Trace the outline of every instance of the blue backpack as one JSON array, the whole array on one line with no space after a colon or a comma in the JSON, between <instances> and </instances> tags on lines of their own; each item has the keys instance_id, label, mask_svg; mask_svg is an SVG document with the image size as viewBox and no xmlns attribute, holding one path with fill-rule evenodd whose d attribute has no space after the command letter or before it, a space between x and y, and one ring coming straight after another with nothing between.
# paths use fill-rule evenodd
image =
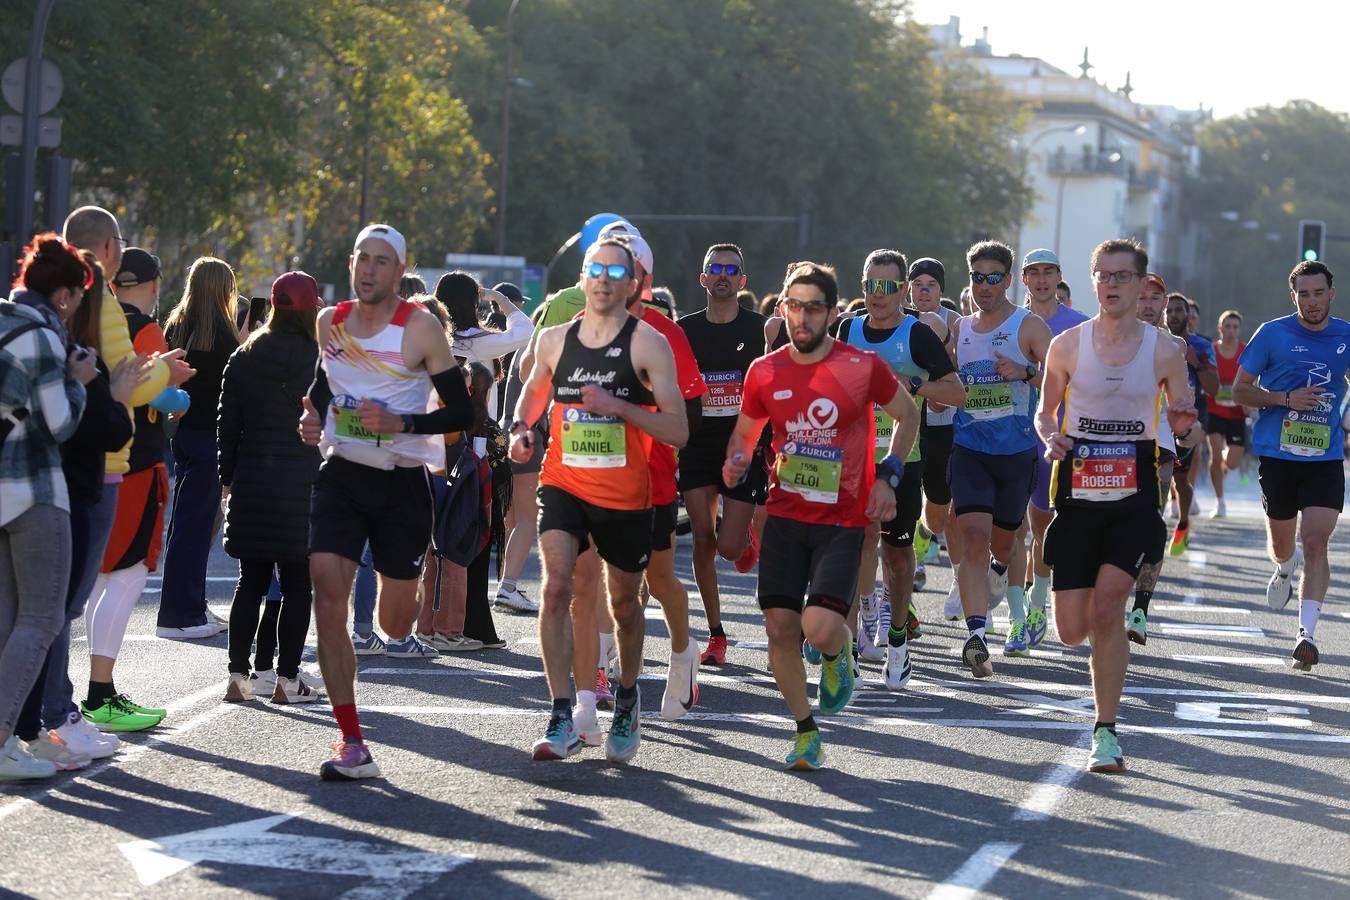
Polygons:
<instances>
[{"instance_id":1,"label":"blue backpack","mask_svg":"<svg viewBox=\"0 0 1350 900\"><path fill-rule=\"evenodd\" d=\"M437 557L464 567L470 566L488 544L491 536L492 479L488 460L474 452L466 435L459 444L447 446L447 488L436 503L433 537L433 550ZM459 456L451 462L451 458L457 451Z\"/></svg>"}]
</instances>

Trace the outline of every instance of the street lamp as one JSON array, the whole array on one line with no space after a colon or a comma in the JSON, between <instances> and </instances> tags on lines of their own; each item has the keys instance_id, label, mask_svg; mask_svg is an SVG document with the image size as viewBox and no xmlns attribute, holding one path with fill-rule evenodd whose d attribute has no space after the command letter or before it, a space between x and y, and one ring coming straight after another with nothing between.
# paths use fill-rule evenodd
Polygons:
<instances>
[{"instance_id":1,"label":"street lamp","mask_svg":"<svg viewBox=\"0 0 1350 900\"><path fill-rule=\"evenodd\" d=\"M512 42L512 29L513 17L520 0L512 0L507 14L505 28L505 40L506 44L503 110L503 118L501 132L501 157L499 169L498 207L496 253L500 256L505 254L505 243L507 207L507 184L509 164L509 140L511 92L514 82L512 74L513 51Z\"/></svg>"}]
</instances>

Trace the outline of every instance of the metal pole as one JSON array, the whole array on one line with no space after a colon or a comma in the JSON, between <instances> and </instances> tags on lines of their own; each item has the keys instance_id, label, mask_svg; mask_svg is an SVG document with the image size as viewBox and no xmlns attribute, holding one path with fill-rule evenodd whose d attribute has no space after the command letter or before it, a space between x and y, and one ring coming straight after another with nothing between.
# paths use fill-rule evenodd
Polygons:
<instances>
[{"instance_id":1,"label":"metal pole","mask_svg":"<svg viewBox=\"0 0 1350 900\"><path fill-rule=\"evenodd\" d=\"M501 132L501 157L499 171L497 231L496 250L497 255L505 255L507 204L507 190L509 158L510 108L511 99L513 54L512 37L512 22L519 0L512 0L506 17L505 34L506 47L503 110L503 118Z\"/></svg>"},{"instance_id":2,"label":"metal pole","mask_svg":"<svg viewBox=\"0 0 1350 900\"><path fill-rule=\"evenodd\" d=\"M46 28L56 0L39 0L33 21L26 65L25 97L23 115L23 134L20 191L19 232L14 238L19 245L26 243L33 229L34 215L34 197L36 190L36 161L38 142L41 62Z\"/></svg>"},{"instance_id":3,"label":"metal pole","mask_svg":"<svg viewBox=\"0 0 1350 900\"><path fill-rule=\"evenodd\" d=\"M1055 225L1054 251L1057 257L1060 255L1061 224L1065 184L1067 179L1066 175L1061 174L1058 179Z\"/></svg>"}]
</instances>

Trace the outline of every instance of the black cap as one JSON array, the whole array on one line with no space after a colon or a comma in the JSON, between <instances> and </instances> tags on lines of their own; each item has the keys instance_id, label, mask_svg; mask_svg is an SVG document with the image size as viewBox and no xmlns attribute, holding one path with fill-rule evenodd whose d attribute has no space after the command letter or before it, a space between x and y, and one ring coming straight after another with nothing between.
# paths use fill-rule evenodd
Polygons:
<instances>
[{"instance_id":1,"label":"black cap","mask_svg":"<svg viewBox=\"0 0 1350 900\"><path fill-rule=\"evenodd\" d=\"M945 269L941 262L933 258L920 258L911 263L908 273L907 280L911 281L919 275L927 275L932 277L938 282L940 291L945 291Z\"/></svg>"},{"instance_id":2,"label":"black cap","mask_svg":"<svg viewBox=\"0 0 1350 900\"><path fill-rule=\"evenodd\" d=\"M129 246L123 253L120 267L113 279L113 284L120 287L129 287L149 282L161 276L161 268L159 258L143 249Z\"/></svg>"},{"instance_id":3,"label":"black cap","mask_svg":"<svg viewBox=\"0 0 1350 900\"><path fill-rule=\"evenodd\" d=\"M526 300L520 288L513 283L505 282L501 282L494 286L494 290L504 295L516 306L523 309L525 305Z\"/></svg>"}]
</instances>

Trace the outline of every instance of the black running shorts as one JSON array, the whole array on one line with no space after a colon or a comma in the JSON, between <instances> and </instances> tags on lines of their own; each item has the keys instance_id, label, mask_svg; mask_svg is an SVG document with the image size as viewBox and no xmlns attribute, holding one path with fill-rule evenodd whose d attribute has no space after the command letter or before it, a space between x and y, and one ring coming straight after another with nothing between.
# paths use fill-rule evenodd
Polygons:
<instances>
[{"instance_id":1,"label":"black running shorts","mask_svg":"<svg viewBox=\"0 0 1350 900\"><path fill-rule=\"evenodd\" d=\"M429 474L424 466L398 467L388 470L371 467L334 456L323 463L312 489L309 546L310 553L334 553L359 564L365 544L369 542L374 570L388 579L409 580L418 578L431 538L434 514Z\"/></svg>"},{"instance_id":2,"label":"black running shorts","mask_svg":"<svg viewBox=\"0 0 1350 900\"><path fill-rule=\"evenodd\" d=\"M1330 508L1339 512L1343 510L1345 487L1344 467L1341 459L1298 461L1262 456L1259 462L1259 479L1266 516L1272 520L1285 521L1294 519L1299 512L1310 507Z\"/></svg>"},{"instance_id":3,"label":"black running shorts","mask_svg":"<svg viewBox=\"0 0 1350 900\"><path fill-rule=\"evenodd\" d=\"M1161 560L1167 537L1167 527L1157 507L1141 507L1089 509L1060 505L1047 531L1044 548L1045 562L1053 567L1052 586L1055 591L1094 588L1099 570L1103 565L1113 565L1136 579L1144 563L1155 563Z\"/></svg>"},{"instance_id":4,"label":"black running shorts","mask_svg":"<svg viewBox=\"0 0 1350 900\"><path fill-rule=\"evenodd\" d=\"M1205 427L1206 434L1219 434L1223 436L1227 446L1243 446L1245 442L1245 436L1246 428L1244 419L1227 418L1211 414Z\"/></svg>"},{"instance_id":5,"label":"black running shorts","mask_svg":"<svg viewBox=\"0 0 1350 900\"><path fill-rule=\"evenodd\" d=\"M716 486L720 495L729 499L760 506L764 505L767 499L768 471L761 448L756 446L752 453L751 462L743 481L735 487L727 487L722 480L722 468L726 458L725 447L719 452L711 452L705 449L686 450L679 453L678 468L678 488L681 493L703 487Z\"/></svg>"},{"instance_id":6,"label":"black running shorts","mask_svg":"<svg viewBox=\"0 0 1350 900\"><path fill-rule=\"evenodd\" d=\"M631 510L618 510L593 505L555 486L545 485L538 489L539 510L538 529L540 535L550 530L560 530L573 535L579 542L579 552L584 552L593 542L601 559L618 569L628 572L641 572L647 567L652 549L653 509Z\"/></svg>"},{"instance_id":7,"label":"black running shorts","mask_svg":"<svg viewBox=\"0 0 1350 900\"><path fill-rule=\"evenodd\" d=\"M896 491L896 514L893 519L882 524L881 537L888 545L899 548L912 546L917 522L922 510L924 463L920 461L906 463L900 486Z\"/></svg>"},{"instance_id":8,"label":"black running shorts","mask_svg":"<svg viewBox=\"0 0 1350 900\"><path fill-rule=\"evenodd\" d=\"M864 534L864 529L801 522L791 519L770 515L766 521L760 552L758 599L761 609L780 608L800 612L806 606L822 606L845 616L855 595Z\"/></svg>"},{"instance_id":9,"label":"black running shorts","mask_svg":"<svg viewBox=\"0 0 1350 900\"><path fill-rule=\"evenodd\" d=\"M1035 448L1008 455L982 453L959 445L954 447L949 462L948 480L951 486L956 515L982 512L991 514L994 526L1009 531L1015 531L1020 527L1035 486L1038 473L1037 454Z\"/></svg>"},{"instance_id":10,"label":"black running shorts","mask_svg":"<svg viewBox=\"0 0 1350 900\"><path fill-rule=\"evenodd\" d=\"M953 448L954 425L930 425L924 424L920 437L922 460L924 465L922 482L923 492L928 502L941 506L949 504L952 498L951 488L948 479L948 464Z\"/></svg>"},{"instance_id":11,"label":"black running shorts","mask_svg":"<svg viewBox=\"0 0 1350 900\"><path fill-rule=\"evenodd\" d=\"M679 505L677 500L669 503L655 507L653 511L653 522L651 548L653 552L670 550L673 546Z\"/></svg>"}]
</instances>

